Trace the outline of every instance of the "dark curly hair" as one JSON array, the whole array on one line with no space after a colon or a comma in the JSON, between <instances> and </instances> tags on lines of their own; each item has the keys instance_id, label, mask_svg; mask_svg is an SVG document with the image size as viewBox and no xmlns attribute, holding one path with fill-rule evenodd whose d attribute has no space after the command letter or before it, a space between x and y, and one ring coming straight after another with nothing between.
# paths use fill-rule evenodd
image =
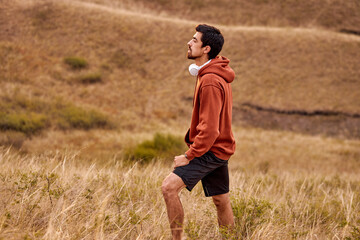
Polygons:
<instances>
[{"instance_id":1,"label":"dark curly hair","mask_svg":"<svg viewBox=\"0 0 360 240\"><path fill-rule=\"evenodd\" d=\"M209 55L209 59L212 59L216 57L220 52L224 43L224 39L219 29L215 28L215 27L204 24L200 24L195 28L197 32L203 33L201 39L202 43L202 47L206 46L210 46L211 50L208 54Z\"/></svg>"}]
</instances>

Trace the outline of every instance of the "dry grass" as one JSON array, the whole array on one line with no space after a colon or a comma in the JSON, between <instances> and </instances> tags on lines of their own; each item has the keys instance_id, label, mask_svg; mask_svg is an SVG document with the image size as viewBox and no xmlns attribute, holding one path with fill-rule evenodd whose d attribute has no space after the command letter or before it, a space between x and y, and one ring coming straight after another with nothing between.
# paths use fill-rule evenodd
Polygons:
<instances>
[{"instance_id":1,"label":"dry grass","mask_svg":"<svg viewBox=\"0 0 360 240\"><path fill-rule=\"evenodd\" d=\"M0 6L0 99L22 96L27 99L37 99L50 103L60 98L86 109L97 109L111 116L118 128L110 130L101 129L61 131L50 129L28 138L11 131L12 140L5 139L1 131L0 142L20 146L20 151L2 147L0 153L0 239L168 239L169 235L166 213L160 190L161 181L172 168L165 160L146 165L130 164L123 159L124 150L152 137L157 131L182 136L189 122L194 80L187 74L186 43L193 34L196 22L211 22L220 27L225 35L226 43L222 54L230 58L237 77L233 85L235 116L240 105L245 102L282 109L329 110L353 113L360 113L360 96L357 90L360 86L360 37L336 33L339 28L355 29L359 24L359 7L356 1L263 1L148 1L95 1L2 0ZM243 123L237 120L233 123L237 142L237 150L230 163L232 201L237 223L234 239L360 239L359 141L241 127ZM189 239L220 239L220 232L217 228L215 211L210 199L205 199L199 185L192 193L182 192L186 216L185 230ZM85 69L71 69L63 60L74 55L88 62ZM84 77L96 77L95 81L83 81Z\"/></svg>"},{"instance_id":2,"label":"dry grass","mask_svg":"<svg viewBox=\"0 0 360 240\"><path fill-rule=\"evenodd\" d=\"M4 147L0 152L0 192L1 198L0 213L0 239L168 239L169 234L166 211L160 190L161 181L171 170L170 164L160 161L145 165L125 163L121 158L114 156L101 159L81 157L81 152L68 151L46 152L35 155L22 155ZM240 144L236 154L230 161L232 205L236 219L236 230L231 239L358 239L360 223L359 213L360 209L359 149L360 142L306 136L295 134L249 129L237 129L236 134ZM184 190L181 195L186 214L185 231L188 239L220 239L221 233L217 227L215 210L211 199L205 198L199 184L191 194Z\"/></svg>"},{"instance_id":3,"label":"dry grass","mask_svg":"<svg viewBox=\"0 0 360 240\"><path fill-rule=\"evenodd\" d=\"M344 28L360 30L359 27L360 23L359 2L355 0L346 1L324 0L314 0L300 1L290 0L286 1L278 0L273 1L263 0L250 1L242 0L224 0L220 1L208 0L184 0L180 1L172 0L157 0L153 1L139 0L132 1L116 0L80 0L83 2L91 2L115 8L121 8L140 13L182 19L187 19L198 22L209 22L218 24L231 25L266 26L297 27L316 27L332 29L339 29Z\"/></svg>"}]
</instances>

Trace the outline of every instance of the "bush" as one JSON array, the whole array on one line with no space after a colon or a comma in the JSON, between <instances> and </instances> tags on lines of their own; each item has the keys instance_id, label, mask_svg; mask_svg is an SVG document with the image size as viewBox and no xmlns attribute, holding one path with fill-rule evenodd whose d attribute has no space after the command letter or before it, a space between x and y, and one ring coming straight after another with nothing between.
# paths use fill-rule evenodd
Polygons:
<instances>
[{"instance_id":1,"label":"bush","mask_svg":"<svg viewBox=\"0 0 360 240\"><path fill-rule=\"evenodd\" d=\"M236 239L244 239L251 238L254 231L258 226L263 224L269 221L270 213L272 209L272 204L266 200L259 199L253 198L247 199L241 198L237 198L232 200L232 207L234 215L235 223L235 231Z\"/></svg>"},{"instance_id":2,"label":"bush","mask_svg":"<svg viewBox=\"0 0 360 240\"><path fill-rule=\"evenodd\" d=\"M31 112L26 114L24 113L0 113L0 129L3 131L9 130L13 130L25 133L25 134L30 135L34 134L38 132L47 126L47 118L45 115Z\"/></svg>"},{"instance_id":3,"label":"bush","mask_svg":"<svg viewBox=\"0 0 360 240\"><path fill-rule=\"evenodd\" d=\"M85 84L90 84L97 83L102 81L102 78L100 73L88 73L90 74L85 74L77 77L76 80L77 82Z\"/></svg>"},{"instance_id":4,"label":"bush","mask_svg":"<svg viewBox=\"0 0 360 240\"><path fill-rule=\"evenodd\" d=\"M182 153L187 149L181 137L176 137L170 134L166 135L161 134L157 133L152 140L147 140L141 143L134 147L127 150L125 154L125 158L131 160L139 160L143 162L148 162L155 158L171 158Z\"/></svg>"},{"instance_id":5,"label":"bush","mask_svg":"<svg viewBox=\"0 0 360 240\"><path fill-rule=\"evenodd\" d=\"M57 127L63 129L76 128L85 129L87 130L93 128L111 128L114 126L107 116L94 110L86 110L69 103L64 103L61 99L53 102L47 102L37 99L31 99L20 96L14 96L11 98L3 98L0 102L0 131L14 131L23 133L29 136L35 134L48 127L51 126Z\"/></svg>"},{"instance_id":6,"label":"bush","mask_svg":"<svg viewBox=\"0 0 360 240\"><path fill-rule=\"evenodd\" d=\"M65 129L68 128L78 128L87 130L92 128L105 127L110 126L110 122L106 116L100 113L93 110L87 111L81 108L72 105L68 105L58 110L59 118L60 118L58 122L61 128Z\"/></svg>"},{"instance_id":7,"label":"bush","mask_svg":"<svg viewBox=\"0 0 360 240\"><path fill-rule=\"evenodd\" d=\"M88 65L87 61L84 59L80 57L72 56L74 57L68 57L64 58L64 62L68 65L73 69L76 70L86 68Z\"/></svg>"}]
</instances>

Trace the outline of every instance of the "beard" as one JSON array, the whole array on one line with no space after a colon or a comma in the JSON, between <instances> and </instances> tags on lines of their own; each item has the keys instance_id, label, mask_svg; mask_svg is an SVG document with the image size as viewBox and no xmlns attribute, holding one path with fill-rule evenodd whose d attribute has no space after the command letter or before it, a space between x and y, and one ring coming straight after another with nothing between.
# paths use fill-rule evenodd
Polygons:
<instances>
[{"instance_id":1,"label":"beard","mask_svg":"<svg viewBox=\"0 0 360 240\"><path fill-rule=\"evenodd\" d=\"M188 52L187 54L187 58L192 60L197 58L193 56L192 57L191 53Z\"/></svg>"},{"instance_id":2,"label":"beard","mask_svg":"<svg viewBox=\"0 0 360 240\"><path fill-rule=\"evenodd\" d=\"M197 57L192 55L192 53L191 49L188 49L187 56L188 59L192 59L192 60L197 58Z\"/></svg>"}]
</instances>

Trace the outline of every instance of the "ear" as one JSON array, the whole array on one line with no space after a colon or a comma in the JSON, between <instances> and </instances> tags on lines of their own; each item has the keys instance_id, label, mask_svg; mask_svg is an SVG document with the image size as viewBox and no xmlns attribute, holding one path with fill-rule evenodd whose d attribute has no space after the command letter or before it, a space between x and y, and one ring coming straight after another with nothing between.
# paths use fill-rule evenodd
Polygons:
<instances>
[{"instance_id":1,"label":"ear","mask_svg":"<svg viewBox=\"0 0 360 240\"><path fill-rule=\"evenodd\" d=\"M204 53L207 54L210 52L211 48L208 44L207 46L204 47Z\"/></svg>"}]
</instances>

